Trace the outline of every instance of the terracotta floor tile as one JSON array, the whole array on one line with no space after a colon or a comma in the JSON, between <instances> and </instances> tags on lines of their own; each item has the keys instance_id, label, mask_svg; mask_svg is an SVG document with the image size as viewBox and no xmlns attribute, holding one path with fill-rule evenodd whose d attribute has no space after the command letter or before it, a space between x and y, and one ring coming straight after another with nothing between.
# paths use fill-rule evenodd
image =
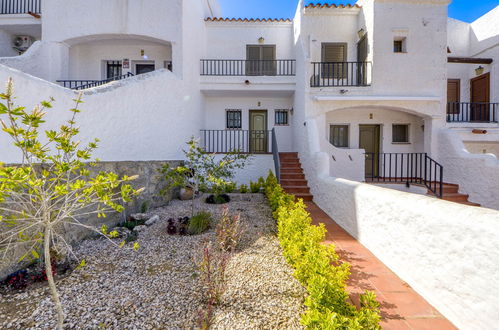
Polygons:
<instances>
[{"instance_id":1,"label":"terracotta floor tile","mask_svg":"<svg viewBox=\"0 0 499 330\"><path fill-rule=\"evenodd\" d=\"M419 330L453 330L458 329L451 324L448 320L442 317L434 319L408 319L407 322L412 329Z\"/></svg>"},{"instance_id":2,"label":"terracotta floor tile","mask_svg":"<svg viewBox=\"0 0 499 330\"><path fill-rule=\"evenodd\" d=\"M432 329L444 330L456 328L425 300L378 259L366 248L336 223L313 203L307 203L314 224L324 223L327 230L325 244L335 244L337 253L342 261L350 263L351 267L351 275L347 285L351 302L358 306L360 294L366 290L370 290L376 293L380 306L382 320L381 325L383 329L394 329L398 330L409 329L419 330Z\"/></svg>"}]
</instances>

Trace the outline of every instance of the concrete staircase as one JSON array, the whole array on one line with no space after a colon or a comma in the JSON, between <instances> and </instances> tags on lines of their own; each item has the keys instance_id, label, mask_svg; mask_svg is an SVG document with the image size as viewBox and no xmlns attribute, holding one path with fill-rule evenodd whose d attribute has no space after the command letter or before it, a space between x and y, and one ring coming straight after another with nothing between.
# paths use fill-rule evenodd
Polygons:
<instances>
[{"instance_id":1,"label":"concrete staircase","mask_svg":"<svg viewBox=\"0 0 499 330\"><path fill-rule=\"evenodd\" d=\"M279 153L280 163L280 180L281 185L286 192L286 193L291 194L306 201L313 201L313 196L310 192L310 188L308 187L308 183L303 172L300 161L298 157L298 153L294 152L286 152L284 153Z\"/></svg>"},{"instance_id":2,"label":"concrete staircase","mask_svg":"<svg viewBox=\"0 0 499 330\"><path fill-rule=\"evenodd\" d=\"M479 204L468 201L469 195L459 193L459 185L454 184L444 183L443 186L443 194L442 199L448 201L454 202L466 205L475 206L482 206ZM427 192L431 195L433 194L429 192Z\"/></svg>"}]
</instances>

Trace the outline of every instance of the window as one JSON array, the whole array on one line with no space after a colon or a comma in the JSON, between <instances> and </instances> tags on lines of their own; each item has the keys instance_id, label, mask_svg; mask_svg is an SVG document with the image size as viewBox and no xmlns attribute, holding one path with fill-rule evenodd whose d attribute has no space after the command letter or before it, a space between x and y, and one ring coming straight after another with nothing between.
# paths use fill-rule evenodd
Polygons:
<instances>
[{"instance_id":1,"label":"window","mask_svg":"<svg viewBox=\"0 0 499 330\"><path fill-rule=\"evenodd\" d=\"M406 51L406 38L402 38L398 37L394 39L393 45L393 49L394 53L405 53Z\"/></svg>"},{"instance_id":2,"label":"window","mask_svg":"<svg viewBox=\"0 0 499 330\"><path fill-rule=\"evenodd\" d=\"M261 75L267 76L276 75L277 68L275 59L276 59L276 45L247 45L246 75L252 75L256 76Z\"/></svg>"},{"instance_id":3,"label":"window","mask_svg":"<svg viewBox=\"0 0 499 330\"><path fill-rule=\"evenodd\" d=\"M395 143L409 143L409 125L405 124L395 124L393 125L392 126L392 142Z\"/></svg>"},{"instance_id":4,"label":"window","mask_svg":"<svg viewBox=\"0 0 499 330\"><path fill-rule=\"evenodd\" d=\"M120 61L106 61L106 79L114 79L120 77L122 74L122 62Z\"/></svg>"},{"instance_id":5,"label":"window","mask_svg":"<svg viewBox=\"0 0 499 330\"><path fill-rule=\"evenodd\" d=\"M288 125L288 110L275 110L275 125Z\"/></svg>"},{"instance_id":6,"label":"window","mask_svg":"<svg viewBox=\"0 0 499 330\"><path fill-rule=\"evenodd\" d=\"M339 148L348 148L349 146L349 126L347 125L330 125L330 143Z\"/></svg>"},{"instance_id":7,"label":"window","mask_svg":"<svg viewBox=\"0 0 499 330\"><path fill-rule=\"evenodd\" d=\"M322 74L323 78L332 78L339 79L347 77L347 67L345 63L347 59L347 43L323 43L322 46Z\"/></svg>"},{"instance_id":8,"label":"window","mask_svg":"<svg viewBox=\"0 0 499 330\"><path fill-rule=\"evenodd\" d=\"M242 127L242 117L241 110L227 110L226 113L226 128L229 129L241 129Z\"/></svg>"}]
</instances>

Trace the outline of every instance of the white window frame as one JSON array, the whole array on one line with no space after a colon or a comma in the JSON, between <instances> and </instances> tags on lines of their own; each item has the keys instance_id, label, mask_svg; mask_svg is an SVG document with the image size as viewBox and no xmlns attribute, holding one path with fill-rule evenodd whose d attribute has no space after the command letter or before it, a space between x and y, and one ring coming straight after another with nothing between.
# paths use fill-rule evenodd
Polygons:
<instances>
[{"instance_id":1,"label":"white window frame","mask_svg":"<svg viewBox=\"0 0 499 330\"><path fill-rule=\"evenodd\" d=\"M330 144L337 148L342 149L349 149L351 144L351 125L348 123L329 123L329 134L328 139ZM331 141L332 126L346 126L348 131L347 134L347 146L345 147L340 147L334 146L333 141Z\"/></svg>"}]
</instances>

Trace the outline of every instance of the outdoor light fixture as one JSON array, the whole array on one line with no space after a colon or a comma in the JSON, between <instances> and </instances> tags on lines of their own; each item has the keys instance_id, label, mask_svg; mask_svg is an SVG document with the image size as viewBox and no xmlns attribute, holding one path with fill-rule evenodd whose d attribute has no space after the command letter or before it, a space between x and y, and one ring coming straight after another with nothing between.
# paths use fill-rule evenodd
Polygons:
<instances>
[{"instance_id":1,"label":"outdoor light fixture","mask_svg":"<svg viewBox=\"0 0 499 330\"><path fill-rule=\"evenodd\" d=\"M260 37L258 40L259 43L262 44L265 42L265 38L264 37Z\"/></svg>"},{"instance_id":2,"label":"outdoor light fixture","mask_svg":"<svg viewBox=\"0 0 499 330\"><path fill-rule=\"evenodd\" d=\"M145 50L143 48L141 51L141 57L145 60L149 59L148 58L148 55L145 54Z\"/></svg>"},{"instance_id":3,"label":"outdoor light fixture","mask_svg":"<svg viewBox=\"0 0 499 330\"><path fill-rule=\"evenodd\" d=\"M364 37L365 33L365 31L362 27L358 32L358 36L360 40L362 37Z\"/></svg>"},{"instance_id":4,"label":"outdoor light fixture","mask_svg":"<svg viewBox=\"0 0 499 330\"><path fill-rule=\"evenodd\" d=\"M484 70L484 67L483 66L479 66L479 67L475 69L476 76L477 75L479 75L483 74Z\"/></svg>"}]
</instances>

